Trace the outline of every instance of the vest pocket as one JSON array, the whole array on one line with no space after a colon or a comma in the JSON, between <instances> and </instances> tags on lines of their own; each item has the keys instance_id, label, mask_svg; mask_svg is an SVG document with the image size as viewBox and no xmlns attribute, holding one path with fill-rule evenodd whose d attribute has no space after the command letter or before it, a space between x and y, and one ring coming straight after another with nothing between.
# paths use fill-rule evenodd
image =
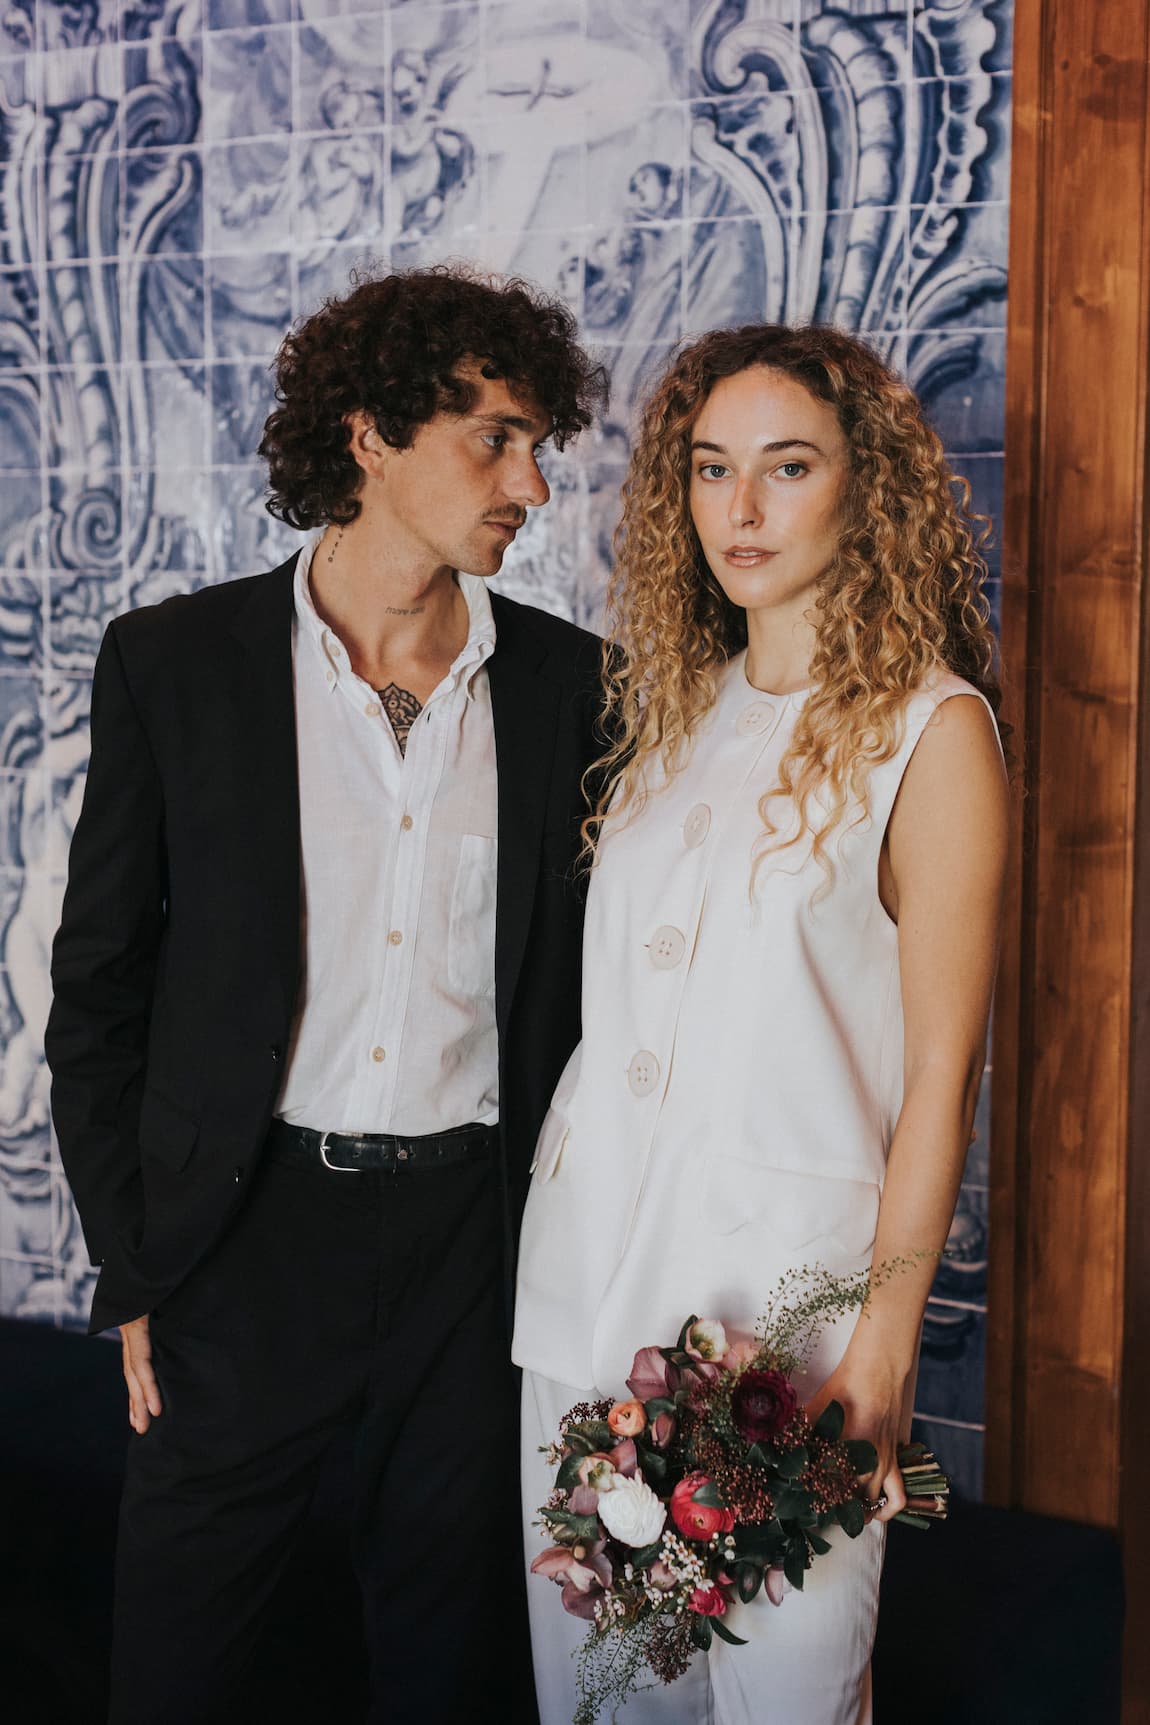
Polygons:
<instances>
[{"instance_id":1,"label":"vest pocket","mask_svg":"<svg viewBox=\"0 0 1150 1725\"><path fill-rule=\"evenodd\" d=\"M747 1227L761 1230L792 1252L824 1240L833 1244L849 1258L864 1258L873 1246L881 1193L877 1184L784 1169L727 1154L712 1156L706 1179L704 1213L712 1232L727 1236Z\"/></svg>"}]
</instances>

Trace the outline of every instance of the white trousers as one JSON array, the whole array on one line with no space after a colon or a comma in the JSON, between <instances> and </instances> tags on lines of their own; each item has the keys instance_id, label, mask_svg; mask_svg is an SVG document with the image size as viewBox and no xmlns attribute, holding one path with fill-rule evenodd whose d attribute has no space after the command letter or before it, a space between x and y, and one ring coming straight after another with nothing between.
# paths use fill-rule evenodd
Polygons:
<instances>
[{"instance_id":1,"label":"white trousers","mask_svg":"<svg viewBox=\"0 0 1150 1725\"><path fill-rule=\"evenodd\" d=\"M761 1592L750 1605L734 1604L727 1620L733 1631L749 1644L733 1648L716 1637L708 1654L696 1654L687 1673L671 1686L656 1682L631 1698L619 1714L619 1725L872 1725L870 1659L874 1636L886 1529L873 1521L854 1542L837 1530L829 1536L834 1549L814 1562L801 1592L789 1592L780 1607L773 1607ZM571 1725L577 1703L575 1654L590 1626L563 1610L557 1586L543 1577L528 1575L528 1593L536 1685L541 1725ZM557 1439L559 1419L574 1403L599 1399L596 1391L564 1385L525 1370L523 1383L522 1445L525 1545L528 1565L544 1546L537 1513L553 1488L553 1474L540 1450Z\"/></svg>"}]
</instances>

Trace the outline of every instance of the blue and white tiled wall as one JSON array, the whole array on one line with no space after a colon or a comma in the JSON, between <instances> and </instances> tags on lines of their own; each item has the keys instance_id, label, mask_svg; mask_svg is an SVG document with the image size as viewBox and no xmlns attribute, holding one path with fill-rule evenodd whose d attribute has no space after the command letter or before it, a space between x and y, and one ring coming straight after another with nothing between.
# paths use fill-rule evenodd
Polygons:
<instances>
[{"instance_id":1,"label":"blue and white tiled wall","mask_svg":"<svg viewBox=\"0 0 1150 1725\"><path fill-rule=\"evenodd\" d=\"M347 286L351 270L461 256L530 276L567 296L613 372L608 422L551 465L555 499L522 536L501 582L506 591L584 620L596 620L635 399L685 333L753 318L834 320L865 331L916 385L981 507L997 518L1001 496L1011 0L464 0L0 0L0 1126L0 1312L69 1326L84 1323L91 1273L51 1142L41 1040L47 1005L47 957L86 760L89 672L107 618L170 593L271 566L296 540L264 513L256 448L271 395L268 362L287 323ZM987 1144L984 1108L951 1244L928 1316L918 1404L939 1447L967 1489L978 1490L985 1311Z\"/></svg>"}]
</instances>

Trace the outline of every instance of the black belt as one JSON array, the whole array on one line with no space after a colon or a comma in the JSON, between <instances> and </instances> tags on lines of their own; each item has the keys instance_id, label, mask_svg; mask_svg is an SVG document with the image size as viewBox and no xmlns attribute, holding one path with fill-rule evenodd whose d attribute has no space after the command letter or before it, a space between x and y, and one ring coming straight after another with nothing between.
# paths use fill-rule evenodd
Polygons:
<instances>
[{"instance_id":1,"label":"black belt","mask_svg":"<svg viewBox=\"0 0 1150 1725\"><path fill-rule=\"evenodd\" d=\"M478 1159L497 1148L498 1128L472 1123L443 1133L417 1136L326 1132L290 1125L275 1117L270 1125L267 1143L270 1151L318 1162L330 1170L340 1172L399 1172L444 1166Z\"/></svg>"}]
</instances>

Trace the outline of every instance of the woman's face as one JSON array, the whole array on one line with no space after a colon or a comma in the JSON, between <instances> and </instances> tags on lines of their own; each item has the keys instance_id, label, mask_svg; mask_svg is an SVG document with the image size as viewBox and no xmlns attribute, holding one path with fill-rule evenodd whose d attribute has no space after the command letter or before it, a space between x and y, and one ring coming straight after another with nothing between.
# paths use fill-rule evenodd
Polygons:
<instances>
[{"instance_id":1,"label":"woman's face","mask_svg":"<svg viewBox=\"0 0 1150 1725\"><path fill-rule=\"evenodd\" d=\"M780 619L805 617L813 601L817 585L836 551L849 468L849 450L835 411L788 374L757 365L715 384L693 428L689 496L691 514L707 563L732 603L750 612L779 612Z\"/></svg>"}]
</instances>

